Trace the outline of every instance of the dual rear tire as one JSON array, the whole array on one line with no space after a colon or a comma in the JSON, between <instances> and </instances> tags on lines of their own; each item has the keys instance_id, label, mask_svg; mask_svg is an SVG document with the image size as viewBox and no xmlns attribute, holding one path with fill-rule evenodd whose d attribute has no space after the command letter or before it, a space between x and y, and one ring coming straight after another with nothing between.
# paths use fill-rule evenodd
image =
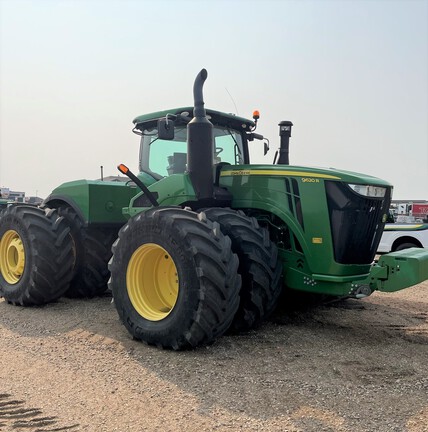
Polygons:
<instances>
[{"instance_id":1,"label":"dual rear tire","mask_svg":"<svg viewBox=\"0 0 428 432\"><path fill-rule=\"evenodd\" d=\"M56 210L48 209L43 210L34 206L18 205L9 207L1 212L0 217L0 295L12 304L25 306L45 304L61 297L68 289L72 273L73 255L68 226L64 218L59 216Z\"/></svg>"},{"instance_id":2,"label":"dual rear tire","mask_svg":"<svg viewBox=\"0 0 428 432\"><path fill-rule=\"evenodd\" d=\"M72 273L72 278L69 287L65 293L65 297L76 298L89 298L101 295L107 290L107 285L110 275L108 268L108 263L112 255L111 248L113 243L117 237L117 229L111 228L104 228L84 227L82 221L73 208L66 206L62 206L57 208L59 215L65 219L70 229L70 236L73 244L74 262Z\"/></svg>"},{"instance_id":3,"label":"dual rear tire","mask_svg":"<svg viewBox=\"0 0 428 432\"><path fill-rule=\"evenodd\" d=\"M83 228L82 223L75 211L69 207L61 207L57 209L41 208L25 205L15 205L3 210L0 215L0 295L11 303L26 306L44 304L55 300L64 295L68 297L91 297L102 294L106 290L109 277L108 262L111 256L111 246L117 235L117 231L113 229L105 229Z\"/></svg>"}]
</instances>

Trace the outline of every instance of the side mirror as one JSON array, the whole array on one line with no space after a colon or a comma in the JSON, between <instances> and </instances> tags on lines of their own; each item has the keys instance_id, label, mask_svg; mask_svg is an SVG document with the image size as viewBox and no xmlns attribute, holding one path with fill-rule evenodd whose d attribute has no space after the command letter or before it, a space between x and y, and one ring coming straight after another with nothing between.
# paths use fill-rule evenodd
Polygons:
<instances>
[{"instance_id":1,"label":"side mirror","mask_svg":"<svg viewBox=\"0 0 428 432\"><path fill-rule=\"evenodd\" d=\"M247 133L247 137L248 141L253 141L255 139L259 140L263 140L264 139L263 135L252 132L251 133Z\"/></svg>"},{"instance_id":2,"label":"side mirror","mask_svg":"<svg viewBox=\"0 0 428 432\"><path fill-rule=\"evenodd\" d=\"M173 140L174 138L174 129L175 125L174 120L172 120L167 117L158 120L158 126L157 124L158 132L158 138L164 140Z\"/></svg>"},{"instance_id":3,"label":"side mirror","mask_svg":"<svg viewBox=\"0 0 428 432\"><path fill-rule=\"evenodd\" d=\"M269 146L268 142L265 141L264 144L264 156L266 156L266 155L269 150Z\"/></svg>"}]
</instances>

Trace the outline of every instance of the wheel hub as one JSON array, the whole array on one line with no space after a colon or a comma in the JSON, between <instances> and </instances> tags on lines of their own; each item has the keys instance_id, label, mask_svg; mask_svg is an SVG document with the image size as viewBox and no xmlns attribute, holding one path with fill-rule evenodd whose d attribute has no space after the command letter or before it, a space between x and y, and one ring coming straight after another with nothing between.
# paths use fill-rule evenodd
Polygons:
<instances>
[{"instance_id":1,"label":"wheel hub","mask_svg":"<svg viewBox=\"0 0 428 432\"><path fill-rule=\"evenodd\" d=\"M151 321L159 321L167 317L173 309L178 297L179 286L177 270L174 261L166 250L157 244L149 243L141 246L134 252L128 264L126 278L128 295L132 304L137 312L144 318Z\"/></svg>"},{"instance_id":2,"label":"wheel hub","mask_svg":"<svg viewBox=\"0 0 428 432\"><path fill-rule=\"evenodd\" d=\"M21 238L17 232L13 230L8 230L3 236L0 242L0 271L7 283L12 284L18 283L24 271L25 265L25 252L23 243Z\"/></svg>"}]
</instances>

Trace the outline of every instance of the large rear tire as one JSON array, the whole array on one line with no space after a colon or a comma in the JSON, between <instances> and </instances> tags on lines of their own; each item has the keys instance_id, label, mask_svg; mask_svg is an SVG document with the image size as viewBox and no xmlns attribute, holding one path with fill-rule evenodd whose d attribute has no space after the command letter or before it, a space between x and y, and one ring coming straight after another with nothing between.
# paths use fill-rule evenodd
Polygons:
<instances>
[{"instance_id":1,"label":"large rear tire","mask_svg":"<svg viewBox=\"0 0 428 432\"><path fill-rule=\"evenodd\" d=\"M222 234L218 224L210 222L204 214L178 208L159 208L149 210L134 217L120 230L118 239L113 246L113 256L110 264L111 278L109 284L113 292L114 302L122 322L134 338L163 348L186 349L210 343L225 332L230 325L238 307L239 301L240 278L238 274L238 257L232 253L230 239Z\"/></svg>"},{"instance_id":2,"label":"large rear tire","mask_svg":"<svg viewBox=\"0 0 428 432\"><path fill-rule=\"evenodd\" d=\"M72 246L69 235L69 228L64 218L58 216L57 211L47 208L43 210L34 206L18 205L9 207L1 213L0 224L0 293L8 302L18 305L26 306L43 304L55 300L63 295L68 288L72 274L73 259Z\"/></svg>"},{"instance_id":3,"label":"large rear tire","mask_svg":"<svg viewBox=\"0 0 428 432\"><path fill-rule=\"evenodd\" d=\"M110 273L108 269L108 263L112 255L111 248L113 243L117 237L117 230L105 228L84 228L82 221L75 211L70 207L59 207L58 211L68 222L73 243L73 247L75 262L73 270L73 277L71 281L70 286L65 295L71 298L93 297L102 294L106 291Z\"/></svg>"},{"instance_id":4,"label":"large rear tire","mask_svg":"<svg viewBox=\"0 0 428 432\"><path fill-rule=\"evenodd\" d=\"M239 261L239 267L238 271L242 279L242 285L240 293L240 304L229 331L234 332L247 331L257 326L274 311L282 290L282 283L281 279L282 267L278 257L278 251L276 245L270 240L268 231L264 228L260 227L256 219L245 215L242 211L237 211L227 208L210 208L203 210L209 219L219 223L223 234L229 236L232 242L232 251L238 255Z\"/></svg>"}]
</instances>

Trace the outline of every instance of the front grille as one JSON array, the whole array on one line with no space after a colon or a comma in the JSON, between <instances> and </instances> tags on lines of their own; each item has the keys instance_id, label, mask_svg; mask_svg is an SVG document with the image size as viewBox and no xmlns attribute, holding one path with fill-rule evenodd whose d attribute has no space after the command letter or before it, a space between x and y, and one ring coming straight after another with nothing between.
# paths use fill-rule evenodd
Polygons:
<instances>
[{"instance_id":1,"label":"front grille","mask_svg":"<svg viewBox=\"0 0 428 432\"><path fill-rule=\"evenodd\" d=\"M388 187L384 198L379 198L366 197L356 193L344 183L328 181L325 182L330 219L331 230L334 248L334 254L336 262L343 264L369 264L373 261L385 224L382 220L383 216L388 214L391 197L391 188Z\"/></svg>"}]
</instances>

